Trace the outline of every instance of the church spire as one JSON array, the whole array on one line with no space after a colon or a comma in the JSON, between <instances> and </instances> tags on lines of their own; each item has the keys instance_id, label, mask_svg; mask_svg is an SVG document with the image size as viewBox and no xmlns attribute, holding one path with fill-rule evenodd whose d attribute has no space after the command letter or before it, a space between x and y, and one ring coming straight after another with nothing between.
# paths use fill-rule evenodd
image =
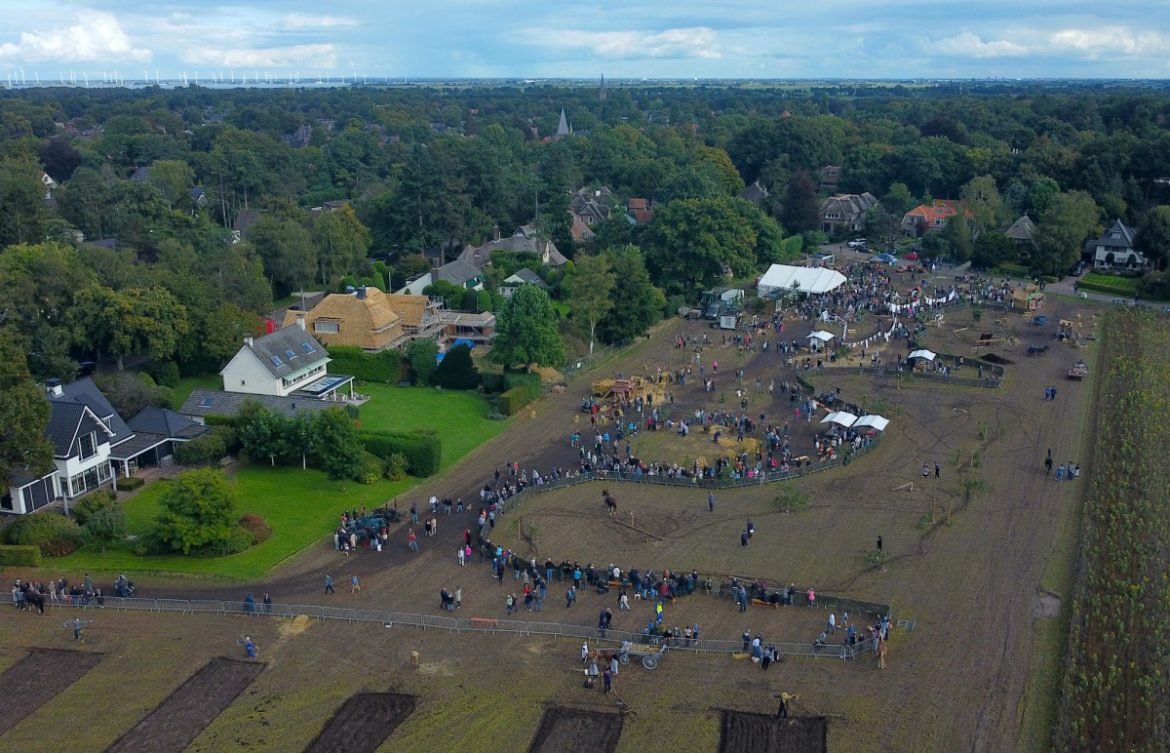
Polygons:
<instances>
[{"instance_id":1,"label":"church spire","mask_svg":"<svg viewBox=\"0 0 1170 753\"><path fill-rule=\"evenodd\" d=\"M564 109L562 106L556 133L556 138L562 138L571 134L571 128L567 120Z\"/></svg>"}]
</instances>

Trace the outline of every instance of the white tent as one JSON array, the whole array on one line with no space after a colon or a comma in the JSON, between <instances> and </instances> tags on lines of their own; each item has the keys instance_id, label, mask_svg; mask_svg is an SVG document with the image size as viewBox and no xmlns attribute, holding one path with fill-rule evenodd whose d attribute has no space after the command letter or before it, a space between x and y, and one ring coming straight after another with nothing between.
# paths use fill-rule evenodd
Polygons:
<instances>
[{"instance_id":1,"label":"white tent","mask_svg":"<svg viewBox=\"0 0 1170 753\"><path fill-rule=\"evenodd\" d=\"M859 418L852 424L852 428L856 429L865 428L872 428L878 431L883 431L889 425L889 420L879 415L866 415Z\"/></svg>"},{"instance_id":2,"label":"white tent","mask_svg":"<svg viewBox=\"0 0 1170 753\"><path fill-rule=\"evenodd\" d=\"M814 339L824 343L831 341L834 337L833 333L821 330L811 332L808 336L810 340Z\"/></svg>"},{"instance_id":3,"label":"white tent","mask_svg":"<svg viewBox=\"0 0 1170 753\"><path fill-rule=\"evenodd\" d=\"M922 358L928 361L934 361L937 355L931 351L924 349L920 349L910 353L908 357L910 359Z\"/></svg>"},{"instance_id":4,"label":"white tent","mask_svg":"<svg viewBox=\"0 0 1170 753\"><path fill-rule=\"evenodd\" d=\"M834 423L847 428L852 426L857 421L857 416L846 411L836 411L830 413L823 418L820 423Z\"/></svg>"},{"instance_id":5,"label":"white tent","mask_svg":"<svg viewBox=\"0 0 1170 753\"><path fill-rule=\"evenodd\" d=\"M846 281L846 277L839 272L825 268L814 268L772 264L758 282L758 295L762 298L779 293L780 294L793 291L804 294L820 295L834 290Z\"/></svg>"}]
</instances>

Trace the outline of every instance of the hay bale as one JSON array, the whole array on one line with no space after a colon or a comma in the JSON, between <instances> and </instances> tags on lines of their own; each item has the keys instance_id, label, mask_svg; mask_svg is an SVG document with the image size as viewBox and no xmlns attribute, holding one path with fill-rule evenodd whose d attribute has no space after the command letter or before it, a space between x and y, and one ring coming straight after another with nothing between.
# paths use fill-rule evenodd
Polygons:
<instances>
[{"instance_id":1,"label":"hay bale","mask_svg":"<svg viewBox=\"0 0 1170 753\"><path fill-rule=\"evenodd\" d=\"M420 664L420 652L416 650L412 650L410 653L410 666L414 669L418 669Z\"/></svg>"}]
</instances>

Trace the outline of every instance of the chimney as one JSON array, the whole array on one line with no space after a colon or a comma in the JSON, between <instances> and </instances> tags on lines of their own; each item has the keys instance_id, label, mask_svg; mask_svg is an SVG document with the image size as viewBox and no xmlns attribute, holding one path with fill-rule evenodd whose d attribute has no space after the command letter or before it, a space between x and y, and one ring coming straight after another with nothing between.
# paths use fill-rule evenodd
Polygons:
<instances>
[{"instance_id":1,"label":"chimney","mask_svg":"<svg viewBox=\"0 0 1170 753\"><path fill-rule=\"evenodd\" d=\"M305 315L298 315L296 318L296 323L298 327L303 331L307 330L306 329Z\"/></svg>"},{"instance_id":2,"label":"chimney","mask_svg":"<svg viewBox=\"0 0 1170 753\"><path fill-rule=\"evenodd\" d=\"M497 241L500 240L500 229L498 224L496 224L493 229L493 240Z\"/></svg>"},{"instance_id":3,"label":"chimney","mask_svg":"<svg viewBox=\"0 0 1170 753\"><path fill-rule=\"evenodd\" d=\"M245 336L243 339L244 345L250 348L253 347L254 340L252 336Z\"/></svg>"},{"instance_id":4,"label":"chimney","mask_svg":"<svg viewBox=\"0 0 1170 753\"><path fill-rule=\"evenodd\" d=\"M46 380L46 390L49 396L54 397L61 397L63 394L63 389L60 378L51 378Z\"/></svg>"},{"instance_id":5,"label":"chimney","mask_svg":"<svg viewBox=\"0 0 1170 753\"><path fill-rule=\"evenodd\" d=\"M356 289L356 297L360 300L365 300L367 293L367 285L362 285Z\"/></svg>"}]
</instances>

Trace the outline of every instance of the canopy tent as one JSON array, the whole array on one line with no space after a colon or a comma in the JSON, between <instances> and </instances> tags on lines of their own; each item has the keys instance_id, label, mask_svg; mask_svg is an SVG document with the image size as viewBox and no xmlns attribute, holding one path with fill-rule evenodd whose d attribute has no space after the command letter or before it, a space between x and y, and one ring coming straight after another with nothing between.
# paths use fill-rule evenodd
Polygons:
<instances>
[{"instance_id":1,"label":"canopy tent","mask_svg":"<svg viewBox=\"0 0 1170 753\"><path fill-rule=\"evenodd\" d=\"M757 283L758 295L762 298L790 292L818 295L830 292L846 282L846 277L837 271L821 267L815 268L772 264Z\"/></svg>"},{"instance_id":2,"label":"canopy tent","mask_svg":"<svg viewBox=\"0 0 1170 753\"><path fill-rule=\"evenodd\" d=\"M811 332L808 336L809 340L814 339L824 343L831 341L834 337L833 333L821 330Z\"/></svg>"},{"instance_id":3,"label":"canopy tent","mask_svg":"<svg viewBox=\"0 0 1170 753\"><path fill-rule=\"evenodd\" d=\"M853 423L851 428L857 429L862 428L872 428L878 431L883 431L889 425L889 420L879 415L866 415L859 418Z\"/></svg>"},{"instance_id":4,"label":"canopy tent","mask_svg":"<svg viewBox=\"0 0 1170 753\"><path fill-rule=\"evenodd\" d=\"M820 423L834 423L847 428L852 426L857 419L857 416L846 411L834 411L825 416Z\"/></svg>"},{"instance_id":5,"label":"canopy tent","mask_svg":"<svg viewBox=\"0 0 1170 753\"><path fill-rule=\"evenodd\" d=\"M910 353L908 357L910 359L916 359L920 358L929 361L933 361L937 357L936 354L929 350L925 349L920 349Z\"/></svg>"}]
</instances>

